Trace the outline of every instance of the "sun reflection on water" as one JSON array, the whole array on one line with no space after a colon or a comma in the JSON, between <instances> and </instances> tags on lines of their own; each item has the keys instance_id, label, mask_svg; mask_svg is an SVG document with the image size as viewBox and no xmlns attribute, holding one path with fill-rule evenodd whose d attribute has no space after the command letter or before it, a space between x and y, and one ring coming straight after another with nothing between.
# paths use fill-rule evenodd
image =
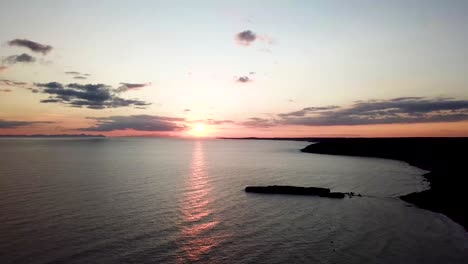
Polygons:
<instances>
[{"instance_id":1,"label":"sun reflection on water","mask_svg":"<svg viewBox=\"0 0 468 264\"><path fill-rule=\"evenodd\" d=\"M196 141L193 149L190 173L186 181L186 189L185 194L181 202L182 224L180 239L182 253L178 257L179 263L187 263L196 261L214 249L220 242L219 237L213 234L216 227L218 226L219 222L213 212L212 205L213 200L210 192L212 188L206 170L206 166L204 158L203 145L203 141Z\"/></svg>"}]
</instances>

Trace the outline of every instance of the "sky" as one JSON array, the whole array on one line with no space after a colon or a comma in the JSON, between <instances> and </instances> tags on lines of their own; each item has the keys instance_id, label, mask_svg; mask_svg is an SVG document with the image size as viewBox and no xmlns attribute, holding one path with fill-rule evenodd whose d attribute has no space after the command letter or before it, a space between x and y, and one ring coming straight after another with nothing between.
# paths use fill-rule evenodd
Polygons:
<instances>
[{"instance_id":1,"label":"sky","mask_svg":"<svg viewBox=\"0 0 468 264\"><path fill-rule=\"evenodd\" d=\"M103 134L109 136L246 137L369 137L468 136L468 10L468 1L461 0L387 1L371 0L327 1L149 1L44 1L0 0L0 131L0 135L37 134Z\"/></svg>"}]
</instances>

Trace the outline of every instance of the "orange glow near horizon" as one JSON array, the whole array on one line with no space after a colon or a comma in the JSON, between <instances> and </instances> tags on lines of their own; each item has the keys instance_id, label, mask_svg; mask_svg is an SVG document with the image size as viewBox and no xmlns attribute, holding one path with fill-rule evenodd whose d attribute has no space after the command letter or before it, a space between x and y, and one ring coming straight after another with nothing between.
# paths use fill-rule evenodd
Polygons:
<instances>
[{"instance_id":1,"label":"orange glow near horizon","mask_svg":"<svg viewBox=\"0 0 468 264\"><path fill-rule=\"evenodd\" d=\"M182 130L161 132L157 131L142 131L130 129L111 131L80 131L76 129L92 125L92 121L78 118L51 118L52 123L40 124L28 127L9 128L1 129L0 135L22 135L45 134L101 134L110 137L130 137L134 136L155 137L181 137L194 138L217 137L468 137L468 121L452 122L430 123L400 124L365 125L353 126L284 126L282 125L262 128L246 127L238 125L210 125L202 123L198 123L187 125L187 128ZM22 117L18 119L25 121L42 121L41 117L35 119Z\"/></svg>"},{"instance_id":2,"label":"orange glow near horizon","mask_svg":"<svg viewBox=\"0 0 468 264\"><path fill-rule=\"evenodd\" d=\"M198 137L205 137L209 135L209 132L205 124L199 123L192 127L189 133L191 136Z\"/></svg>"}]
</instances>

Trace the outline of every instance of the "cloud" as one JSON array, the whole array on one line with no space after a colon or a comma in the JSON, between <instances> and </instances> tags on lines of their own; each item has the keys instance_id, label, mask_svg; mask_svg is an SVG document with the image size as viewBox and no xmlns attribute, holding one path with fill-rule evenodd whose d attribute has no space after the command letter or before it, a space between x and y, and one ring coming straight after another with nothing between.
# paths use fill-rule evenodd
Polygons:
<instances>
[{"instance_id":1,"label":"cloud","mask_svg":"<svg viewBox=\"0 0 468 264\"><path fill-rule=\"evenodd\" d=\"M264 128L269 127L276 126L276 120L274 119L268 119L255 117L251 117L253 118L250 118L246 121L240 123L240 125L257 128Z\"/></svg>"},{"instance_id":2,"label":"cloud","mask_svg":"<svg viewBox=\"0 0 468 264\"><path fill-rule=\"evenodd\" d=\"M232 120L224 120L206 119L199 119L197 120L193 120L187 121L185 122L192 123L197 123L195 124L201 123L209 125L216 125L229 124L233 124L236 122Z\"/></svg>"},{"instance_id":3,"label":"cloud","mask_svg":"<svg viewBox=\"0 0 468 264\"><path fill-rule=\"evenodd\" d=\"M66 73L64 74L73 75L81 75L81 73L76 71L67 71L63 73Z\"/></svg>"},{"instance_id":4,"label":"cloud","mask_svg":"<svg viewBox=\"0 0 468 264\"><path fill-rule=\"evenodd\" d=\"M0 129L8 129L21 127L25 126L29 126L37 124L48 124L53 123L55 122L45 121L8 121L1 119L0 120Z\"/></svg>"},{"instance_id":5,"label":"cloud","mask_svg":"<svg viewBox=\"0 0 468 264\"><path fill-rule=\"evenodd\" d=\"M5 70L9 68L6 66L0 65L0 72Z\"/></svg>"},{"instance_id":6,"label":"cloud","mask_svg":"<svg viewBox=\"0 0 468 264\"><path fill-rule=\"evenodd\" d=\"M122 85L115 90L118 93L125 92L130 90L134 90L138 89L151 85L151 83L119 83Z\"/></svg>"},{"instance_id":7,"label":"cloud","mask_svg":"<svg viewBox=\"0 0 468 264\"><path fill-rule=\"evenodd\" d=\"M191 109L184 109L183 112L186 113L191 111Z\"/></svg>"},{"instance_id":8,"label":"cloud","mask_svg":"<svg viewBox=\"0 0 468 264\"><path fill-rule=\"evenodd\" d=\"M288 125L322 126L359 125L386 124L400 124L419 123L442 122L452 122L468 120L468 100L456 100L448 98L427 99L423 97L402 97L386 100L376 100L360 101L346 108L333 106L328 109L324 109L321 107L310 107L294 112L277 115L280 117L277 124Z\"/></svg>"},{"instance_id":9,"label":"cloud","mask_svg":"<svg viewBox=\"0 0 468 264\"><path fill-rule=\"evenodd\" d=\"M416 100L423 99L423 97L400 97L396 98L390 99L390 101L398 102L399 101ZM360 102L362 102L361 100Z\"/></svg>"},{"instance_id":10,"label":"cloud","mask_svg":"<svg viewBox=\"0 0 468 264\"><path fill-rule=\"evenodd\" d=\"M92 109L96 109L113 108L133 106L134 107L144 107L151 104L144 101L133 99L125 99L118 96L114 93L114 89L110 86L103 84L81 84L73 83L66 85L56 82L51 82L49 83L36 83L35 86L42 92L50 95L48 99L40 101L43 103L59 103L68 105L74 107L84 107Z\"/></svg>"},{"instance_id":11,"label":"cloud","mask_svg":"<svg viewBox=\"0 0 468 264\"><path fill-rule=\"evenodd\" d=\"M237 82L243 83L247 83L252 81L252 79L251 79L247 76L241 76L237 78L236 81Z\"/></svg>"},{"instance_id":12,"label":"cloud","mask_svg":"<svg viewBox=\"0 0 468 264\"><path fill-rule=\"evenodd\" d=\"M67 71L63 73L66 73L64 74L75 76L72 78L77 79L87 79L85 78L91 76L91 74L78 72L79 71Z\"/></svg>"},{"instance_id":13,"label":"cloud","mask_svg":"<svg viewBox=\"0 0 468 264\"><path fill-rule=\"evenodd\" d=\"M335 106L331 105L333 106L317 107L308 107L303 109L303 110L311 112L315 112L320 111L329 110L333 109L340 108L339 106Z\"/></svg>"},{"instance_id":14,"label":"cloud","mask_svg":"<svg viewBox=\"0 0 468 264\"><path fill-rule=\"evenodd\" d=\"M65 71L67 72L63 72L68 75L72 75L73 77L73 79L82 80L86 80L87 78L87 77L91 76L90 74L78 72L79 71Z\"/></svg>"},{"instance_id":15,"label":"cloud","mask_svg":"<svg viewBox=\"0 0 468 264\"><path fill-rule=\"evenodd\" d=\"M241 32L240 32L235 35L235 39L238 45L249 46L254 42L257 41L270 45L274 44L275 42L272 38L266 35L260 35L250 30L245 30ZM271 50L267 48L264 47L258 50L263 51L271 53Z\"/></svg>"},{"instance_id":16,"label":"cloud","mask_svg":"<svg viewBox=\"0 0 468 264\"><path fill-rule=\"evenodd\" d=\"M255 33L250 30L247 30L237 33L235 37L238 44L246 46L248 46L255 41L257 37Z\"/></svg>"},{"instance_id":17,"label":"cloud","mask_svg":"<svg viewBox=\"0 0 468 264\"><path fill-rule=\"evenodd\" d=\"M12 55L7 57L2 60L3 63L8 64L25 63L32 63L36 61L37 60L33 57L25 53L24 53L20 55Z\"/></svg>"},{"instance_id":18,"label":"cloud","mask_svg":"<svg viewBox=\"0 0 468 264\"><path fill-rule=\"evenodd\" d=\"M208 119L205 121L201 121L211 125L216 125L227 124L234 123L234 121L230 120L220 120Z\"/></svg>"},{"instance_id":19,"label":"cloud","mask_svg":"<svg viewBox=\"0 0 468 264\"><path fill-rule=\"evenodd\" d=\"M20 86L20 87L28 84L25 82L19 82L6 79L0 79L0 85L4 85L16 87Z\"/></svg>"},{"instance_id":20,"label":"cloud","mask_svg":"<svg viewBox=\"0 0 468 264\"><path fill-rule=\"evenodd\" d=\"M0 92L10 92L13 90L9 89L0 89Z\"/></svg>"},{"instance_id":21,"label":"cloud","mask_svg":"<svg viewBox=\"0 0 468 264\"><path fill-rule=\"evenodd\" d=\"M49 45L46 45L42 44L26 39L15 39L8 42L8 45L13 46L24 47L29 49L34 52L41 53L45 55L53 49L53 47Z\"/></svg>"},{"instance_id":22,"label":"cloud","mask_svg":"<svg viewBox=\"0 0 468 264\"><path fill-rule=\"evenodd\" d=\"M45 99L40 101L42 103L57 103L61 102L60 99Z\"/></svg>"},{"instance_id":23,"label":"cloud","mask_svg":"<svg viewBox=\"0 0 468 264\"><path fill-rule=\"evenodd\" d=\"M178 131L186 129L186 126L178 123L186 120L183 118L171 117L148 115L133 115L131 116L120 116L98 117L90 117L87 119L92 119L98 121L95 125L90 127L78 129L78 130L83 131L97 131L106 132L118 130L125 130L130 129L140 131L159 131L163 132L174 131Z\"/></svg>"},{"instance_id":24,"label":"cloud","mask_svg":"<svg viewBox=\"0 0 468 264\"><path fill-rule=\"evenodd\" d=\"M325 107L310 107L304 108L301 110L296 111L287 113L283 113L277 115L281 117L298 116L304 116L309 113L321 111L335 109L340 107L336 106L327 106Z\"/></svg>"}]
</instances>

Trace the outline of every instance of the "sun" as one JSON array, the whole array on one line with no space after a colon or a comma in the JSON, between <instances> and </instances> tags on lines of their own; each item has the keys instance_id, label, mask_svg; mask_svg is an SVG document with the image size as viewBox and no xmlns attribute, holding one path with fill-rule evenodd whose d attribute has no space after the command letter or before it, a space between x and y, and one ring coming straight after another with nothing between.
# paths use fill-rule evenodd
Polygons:
<instances>
[{"instance_id":1,"label":"sun","mask_svg":"<svg viewBox=\"0 0 468 264\"><path fill-rule=\"evenodd\" d=\"M199 137L206 136L206 128L204 124L199 124L195 125L192 129L192 134L195 136Z\"/></svg>"},{"instance_id":2,"label":"sun","mask_svg":"<svg viewBox=\"0 0 468 264\"><path fill-rule=\"evenodd\" d=\"M194 129L194 131L200 133L204 133L205 131L205 126L202 124L197 124Z\"/></svg>"}]
</instances>

